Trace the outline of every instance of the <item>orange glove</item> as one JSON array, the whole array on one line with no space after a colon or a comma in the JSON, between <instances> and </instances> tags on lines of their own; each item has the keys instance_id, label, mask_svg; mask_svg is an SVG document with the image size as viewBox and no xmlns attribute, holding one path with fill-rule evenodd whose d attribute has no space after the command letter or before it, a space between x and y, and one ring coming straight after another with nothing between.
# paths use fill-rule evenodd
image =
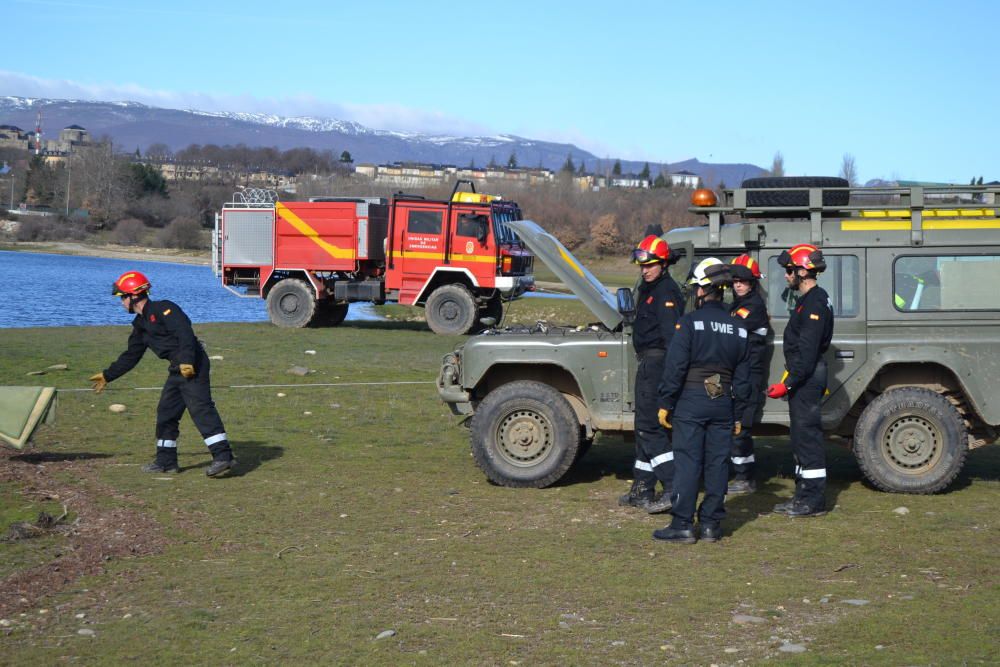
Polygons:
<instances>
[{"instance_id":1,"label":"orange glove","mask_svg":"<svg viewBox=\"0 0 1000 667\"><path fill-rule=\"evenodd\" d=\"M661 408L658 411L658 421L662 427L668 429L672 429L672 425L669 419L669 410Z\"/></svg>"},{"instance_id":2,"label":"orange glove","mask_svg":"<svg viewBox=\"0 0 1000 667\"><path fill-rule=\"evenodd\" d=\"M93 382L93 391L96 393L101 393L105 388L108 383L103 374L103 372L92 375L89 379L89 381Z\"/></svg>"},{"instance_id":3,"label":"orange glove","mask_svg":"<svg viewBox=\"0 0 1000 667\"><path fill-rule=\"evenodd\" d=\"M769 386L767 390L767 396L770 398L780 398L785 396L788 392L787 386L782 383L777 383Z\"/></svg>"},{"instance_id":4,"label":"orange glove","mask_svg":"<svg viewBox=\"0 0 1000 667\"><path fill-rule=\"evenodd\" d=\"M185 378L189 379L195 376L196 372L194 366L190 364L179 364L179 371L181 375Z\"/></svg>"}]
</instances>

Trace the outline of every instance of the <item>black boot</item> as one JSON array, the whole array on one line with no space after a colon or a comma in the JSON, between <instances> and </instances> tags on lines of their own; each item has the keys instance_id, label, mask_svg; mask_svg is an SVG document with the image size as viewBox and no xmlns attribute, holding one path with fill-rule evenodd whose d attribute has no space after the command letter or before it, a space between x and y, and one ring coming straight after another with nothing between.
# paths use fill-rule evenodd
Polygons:
<instances>
[{"instance_id":1,"label":"black boot","mask_svg":"<svg viewBox=\"0 0 1000 667\"><path fill-rule=\"evenodd\" d=\"M232 468L236 462L228 441L222 441L209 446L209 450L213 456L213 460L206 470L206 475L210 477L214 477Z\"/></svg>"},{"instance_id":2,"label":"black boot","mask_svg":"<svg viewBox=\"0 0 1000 667\"><path fill-rule=\"evenodd\" d=\"M666 488L658 497L646 503L643 507L648 514L656 514L666 512L672 508L672 502L671 498L672 494L672 489Z\"/></svg>"},{"instance_id":3,"label":"black boot","mask_svg":"<svg viewBox=\"0 0 1000 667\"><path fill-rule=\"evenodd\" d=\"M179 468L176 448L168 447L157 447L156 456L153 462L140 467L142 472L153 473L179 473Z\"/></svg>"},{"instance_id":4,"label":"black boot","mask_svg":"<svg viewBox=\"0 0 1000 667\"><path fill-rule=\"evenodd\" d=\"M618 502L619 506L644 507L652 501L654 489L649 487L644 481L634 480L628 493L619 497Z\"/></svg>"}]
</instances>

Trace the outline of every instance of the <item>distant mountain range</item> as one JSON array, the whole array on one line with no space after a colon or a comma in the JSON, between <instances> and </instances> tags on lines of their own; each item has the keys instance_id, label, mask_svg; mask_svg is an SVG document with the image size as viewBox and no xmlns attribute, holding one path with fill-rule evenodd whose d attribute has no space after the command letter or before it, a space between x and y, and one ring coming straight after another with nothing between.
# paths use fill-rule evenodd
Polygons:
<instances>
[{"instance_id":1,"label":"distant mountain range","mask_svg":"<svg viewBox=\"0 0 1000 667\"><path fill-rule=\"evenodd\" d=\"M349 151L355 162L381 163L403 161L464 166L473 163L485 167L492 159L503 165L513 151L520 166L540 166L558 171L570 155L577 166L582 160L588 172L609 171L615 158L600 158L571 144L541 141L505 134L483 137L459 137L372 129L354 122L311 117L285 117L268 114L165 109L132 102L108 102L44 99L7 96L0 98L0 125L15 125L26 131L34 129L38 112L42 111L43 137L54 138L63 127L74 125L82 126L96 139L106 135L125 150L144 149L154 143L162 143L175 150L194 144L272 146L284 150L306 146L318 150ZM651 173L687 171L699 175L707 184L714 185L721 181L730 186L738 185L743 179L762 175L766 170L751 164L702 163L695 158L676 163L650 163ZM639 173L645 162L621 160L623 172Z\"/></svg>"}]
</instances>

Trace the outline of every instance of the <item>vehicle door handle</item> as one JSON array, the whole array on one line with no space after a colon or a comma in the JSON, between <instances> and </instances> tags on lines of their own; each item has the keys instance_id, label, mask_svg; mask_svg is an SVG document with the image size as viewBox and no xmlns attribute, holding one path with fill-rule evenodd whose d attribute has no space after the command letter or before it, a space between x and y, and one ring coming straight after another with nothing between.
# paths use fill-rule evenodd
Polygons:
<instances>
[{"instance_id":1,"label":"vehicle door handle","mask_svg":"<svg viewBox=\"0 0 1000 667\"><path fill-rule=\"evenodd\" d=\"M835 352L835 357L839 359L854 359L854 350L839 350Z\"/></svg>"}]
</instances>

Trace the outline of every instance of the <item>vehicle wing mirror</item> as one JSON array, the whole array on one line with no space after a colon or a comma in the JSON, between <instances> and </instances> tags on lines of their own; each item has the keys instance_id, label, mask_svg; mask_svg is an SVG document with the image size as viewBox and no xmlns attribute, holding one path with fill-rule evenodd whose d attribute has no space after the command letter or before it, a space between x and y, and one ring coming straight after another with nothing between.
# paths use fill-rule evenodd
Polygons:
<instances>
[{"instance_id":1,"label":"vehicle wing mirror","mask_svg":"<svg viewBox=\"0 0 1000 667\"><path fill-rule=\"evenodd\" d=\"M619 313L623 316L625 322L631 324L635 317L636 309L632 290L626 287L622 287L616 291L617 305Z\"/></svg>"}]
</instances>

